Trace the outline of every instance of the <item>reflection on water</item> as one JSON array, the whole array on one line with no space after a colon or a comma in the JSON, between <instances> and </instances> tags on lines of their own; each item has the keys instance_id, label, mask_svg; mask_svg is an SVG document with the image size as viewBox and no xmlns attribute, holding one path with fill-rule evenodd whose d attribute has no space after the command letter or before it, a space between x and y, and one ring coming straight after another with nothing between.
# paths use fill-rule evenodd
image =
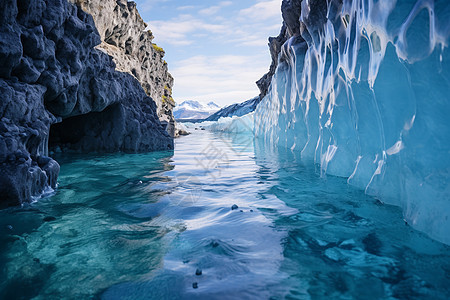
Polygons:
<instances>
[{"instance_id":1,"label":"reflection on water","mask_svg":"<svg viewBox=\"0 0 450 300\"><path fill-rule=\"evenodd\" d=\"M450 296L450 249L411 229L402 219L401 209L386 205L348 186L344 179L333 177L321 178L314 168L305 167L291 152L269 152L245 135L226 135L197 130L192 135L178 139L174 152L82 156L70 155L59 158L62 168L57 193L26 208L0 211L0 298L71 299L75 298L130 299L175 299L179 298L212 299L252 299L285 298L296 299L359 298L363 299L392 298L424 298L445 299Z\"/></svg>"}]
</instances>

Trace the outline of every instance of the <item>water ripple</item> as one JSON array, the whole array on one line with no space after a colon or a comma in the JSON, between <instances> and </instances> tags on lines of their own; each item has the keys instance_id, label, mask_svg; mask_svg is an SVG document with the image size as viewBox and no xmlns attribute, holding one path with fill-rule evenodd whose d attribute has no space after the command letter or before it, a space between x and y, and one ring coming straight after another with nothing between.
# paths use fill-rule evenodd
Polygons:
<instances>
[{"instance_id":1,"label":"water ripple","mask_svg":"<svg viewBox=\"0 0 450 300\"><path fill-rule=\"evenodd\" d=\"M403 223L400 209L383 204L348 186L343 178L321 178L316 169L303 166L299 158L289 152L269 153L246 139L203 131L177 140L175 152L60 157L61 167L60 186L54 196L42 199L28 207L0 211L0 298L68 299L87 298L116 299L290 299L359 298L423 298L444 299L449 297L450 248L431 240Z\"/></svg>"}]
</instances>

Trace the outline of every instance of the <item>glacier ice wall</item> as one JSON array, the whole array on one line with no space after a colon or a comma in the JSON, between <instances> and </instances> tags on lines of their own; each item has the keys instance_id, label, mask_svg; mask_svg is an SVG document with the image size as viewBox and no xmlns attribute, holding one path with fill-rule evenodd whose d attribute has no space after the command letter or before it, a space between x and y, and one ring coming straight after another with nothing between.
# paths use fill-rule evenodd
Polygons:
<instances>
[{"instance_id":1,"label":"glacier ice wall","mask_svg":"<svg viewBox=\"0 0 450 300\"><path fill-rule=\"evenodd\" d=\"M396 1L392 0L364 0L324 1L302 0L300 22L302 30L301 37L293 36L283 45L278 67L272 81L269 93L262 101L255 112L255 135L269 145L278 145L300 152L303 160L318 164L322 173L346 177L349 183L362 188L382 201L403 207L405 220L415 228L442 242L450 244L450 55L448 47L450 31L450 2L443 0Z\"/></svg>"}]
</instances>

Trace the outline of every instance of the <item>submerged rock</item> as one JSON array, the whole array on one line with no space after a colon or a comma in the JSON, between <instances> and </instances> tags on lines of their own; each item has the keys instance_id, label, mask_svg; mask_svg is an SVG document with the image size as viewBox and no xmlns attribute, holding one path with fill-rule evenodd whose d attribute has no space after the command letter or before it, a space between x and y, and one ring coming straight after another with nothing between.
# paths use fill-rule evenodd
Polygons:
<instances>
[{"instance_id":1,"label":"submerged rock","mask_svg":"<svg viewBox=\"0 0 450 300\"><path fill-rule=\"evenodd\" d=\"M19 1L6 0L0 3L0 193L0 207L22 204L41 194L48 187L55 188L59 169L59 164L48 156L48 146L58 149L82 152L99 151L103 152L124 151L131 152L173 149L173 140L166 131L158 116L163 106L148 95L137 78L140 74L131 75L116 70L116 65L111 56L96 48L104 37L97 31L93 18L79 7L66 1L51 0ZM123 20L125 28L130 24L125 17L114 19L116 24L104 21L102 29L120 27ZM141 53L143 59L158 60L155 65L161 65L161 56ZM143 25L134 30L151 40ZM126 1L113 1L107 5L123 6ZM171 77L167 72L167 89L171 86ZM138 53L131 51L127 58L131 60L131 53L137 57ZM133 4L129 4L132 11L138 16ZM147 76L153 76L150 70Z\"/></svg>"},{"instance_id":2,"label":"submerged rock","mask_svg":"<svg viewBox=\"0 0 450 300\"><path fill-rule=\"evenodd\" d=\"M177 132L179 136L186 136L190 134L190 133L183 129L178 129Z\"/></svg>"},{"instance_id":3,"label":"submerged rock","mask_svg":"<svg viewBox=\"0 0 450 300\"><path fill-rule=\"evenodd\" d=\"M45 217L44 217L43 221L45 222L49 222L57 220L56 219L56 218L52 216L47 216Z\"/></svg>"}]
</instances>

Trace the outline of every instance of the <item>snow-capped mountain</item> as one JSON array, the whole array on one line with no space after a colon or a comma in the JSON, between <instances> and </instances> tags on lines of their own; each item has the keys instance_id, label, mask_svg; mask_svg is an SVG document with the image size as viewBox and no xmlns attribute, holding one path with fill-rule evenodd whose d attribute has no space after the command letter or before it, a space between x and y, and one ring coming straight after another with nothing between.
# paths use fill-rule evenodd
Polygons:
<instances>
[{"instance_id":1,"label":"snow-capped mountain","mask_svg":"<svg viewBox=\"0 0 450 300\"><path fill-rule=\"evenodd\" d=\"M173 113L175 119L204 119L208 117L219 110L221 107L216 104L217 103L212 102L206 103L208 104L203 104L197 101L193 100L189 100L181 103L174 108Z\"/></svg>"}]
</instances>

